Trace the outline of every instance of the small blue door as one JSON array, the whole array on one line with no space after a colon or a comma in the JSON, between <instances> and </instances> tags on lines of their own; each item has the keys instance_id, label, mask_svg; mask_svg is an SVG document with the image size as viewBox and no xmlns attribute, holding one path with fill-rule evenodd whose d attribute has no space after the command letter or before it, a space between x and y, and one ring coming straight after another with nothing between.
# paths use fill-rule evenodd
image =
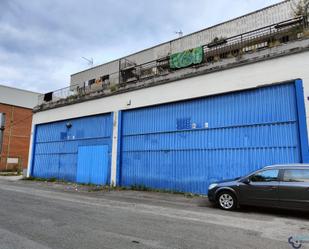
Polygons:
<instances>
[{"instance_id":1,"label":"small blue door","mask_svg":"<svg viewBox=\"0 0 309 249\"><path fill-rule=\"evenodd\" d=\"M88 184L89 183L103 185L107 184L108 168L108 145L94 145L92 146L80 146L78 149L77 175L76 181L80 183L84 183Z\"/></svg>"}]
</instances>

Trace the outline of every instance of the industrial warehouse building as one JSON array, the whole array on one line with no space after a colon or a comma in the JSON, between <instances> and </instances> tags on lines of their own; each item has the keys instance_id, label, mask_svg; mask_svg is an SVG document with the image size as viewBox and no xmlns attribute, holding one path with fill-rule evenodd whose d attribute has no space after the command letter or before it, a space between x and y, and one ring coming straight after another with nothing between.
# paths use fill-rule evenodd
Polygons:
<instances>
[{"instance_id":1,"label":"industrial warehouse building","mask_svg":"<svg viewBox=\"0 0 309 249\"><path fill-rule=\"evenodd\" d=\"M106 184L125 186L139 185L153 188L206 194L208 186L212 181L239 176L269 164L304 162L309 162L307 127L309 109L307 97L309 93L309 37L307 18L294 13L291 0L280 3L235 19L96 67L72 75L70 87L42 95L39 104L34 110L28 174L35 177L54 178L83 183Z\"/></svg>"}]
</instances>

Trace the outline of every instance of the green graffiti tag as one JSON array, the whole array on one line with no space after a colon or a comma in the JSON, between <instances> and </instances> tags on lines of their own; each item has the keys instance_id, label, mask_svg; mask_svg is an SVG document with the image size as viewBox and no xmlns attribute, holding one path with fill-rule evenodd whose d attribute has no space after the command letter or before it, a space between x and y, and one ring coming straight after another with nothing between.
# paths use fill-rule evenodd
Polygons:
<instances>
[{"instance_id":1,"label":"green graffiti tag","mask_svg":"<svg viewBox=\"0 0 309 249\"><path fill-rule=\"evenodd\" d=\"M193 64L198 64L202 62L203 60L203 48L201 47L197 47L183 52L172 54L169 61L170 67L171 69L175 69L187 67Z\"/></svg>"}]
</instances>

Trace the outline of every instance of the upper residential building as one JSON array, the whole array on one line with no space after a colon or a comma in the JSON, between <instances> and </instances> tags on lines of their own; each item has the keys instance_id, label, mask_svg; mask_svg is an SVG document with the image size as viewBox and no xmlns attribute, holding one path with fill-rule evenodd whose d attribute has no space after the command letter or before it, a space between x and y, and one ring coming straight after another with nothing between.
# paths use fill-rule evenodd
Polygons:
<instances>
[{"instance_id":1,"label":"upper residential building","mask_svg":"<svg viewBox=\"0 0 309 249\"><path fill-rule=\"evenodd\" d=\"M295 1L285 1L225 22L184 36L155 46L124 57L71 75L71 85L90 85L96 82L109 80L110 84L124 83L138 77L142 79L150 76L156 74L166 73L169 68L169 57L174 54L198 47L202 47L205 55L204 62L213 62L212 56L213 52L219 48L214 41L220 41L220 47L226 47L237 42L238 35L243 34L243 40L247 42L248 38L253 39L252 35L256 36L263 33L267 34L265 27L271 25L286 21L295 17L294 7ZM263 29L253 34L251 32L261 28ZM265 44L259 46L265 47ZM134 72L134 66L136 69Z\"/></svg>"}]
</instances>

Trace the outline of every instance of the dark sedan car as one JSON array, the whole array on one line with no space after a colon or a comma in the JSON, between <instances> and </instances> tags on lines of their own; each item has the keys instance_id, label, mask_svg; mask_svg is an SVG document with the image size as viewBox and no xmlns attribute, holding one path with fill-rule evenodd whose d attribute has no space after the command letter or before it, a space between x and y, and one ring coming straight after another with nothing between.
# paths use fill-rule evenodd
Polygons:
<instances>
[{"instance_id":1,"label":"dark sedan car","mask_svg":"<svg viewBox=\"0 0 309 249\"><path fill-rule=\"evenodd\" d=\"M215 183L209 185L208 196L209 200L216 203L221 208L225 210L232 210L236 208L240 205L246 205L272 207L291 209L309 210L309 165L301 164L294 164L292 165L280 165L268 166L260 170L254 172L247 176L238 178L231 180L222 181Z\"/></svg>"}]
</instances>

